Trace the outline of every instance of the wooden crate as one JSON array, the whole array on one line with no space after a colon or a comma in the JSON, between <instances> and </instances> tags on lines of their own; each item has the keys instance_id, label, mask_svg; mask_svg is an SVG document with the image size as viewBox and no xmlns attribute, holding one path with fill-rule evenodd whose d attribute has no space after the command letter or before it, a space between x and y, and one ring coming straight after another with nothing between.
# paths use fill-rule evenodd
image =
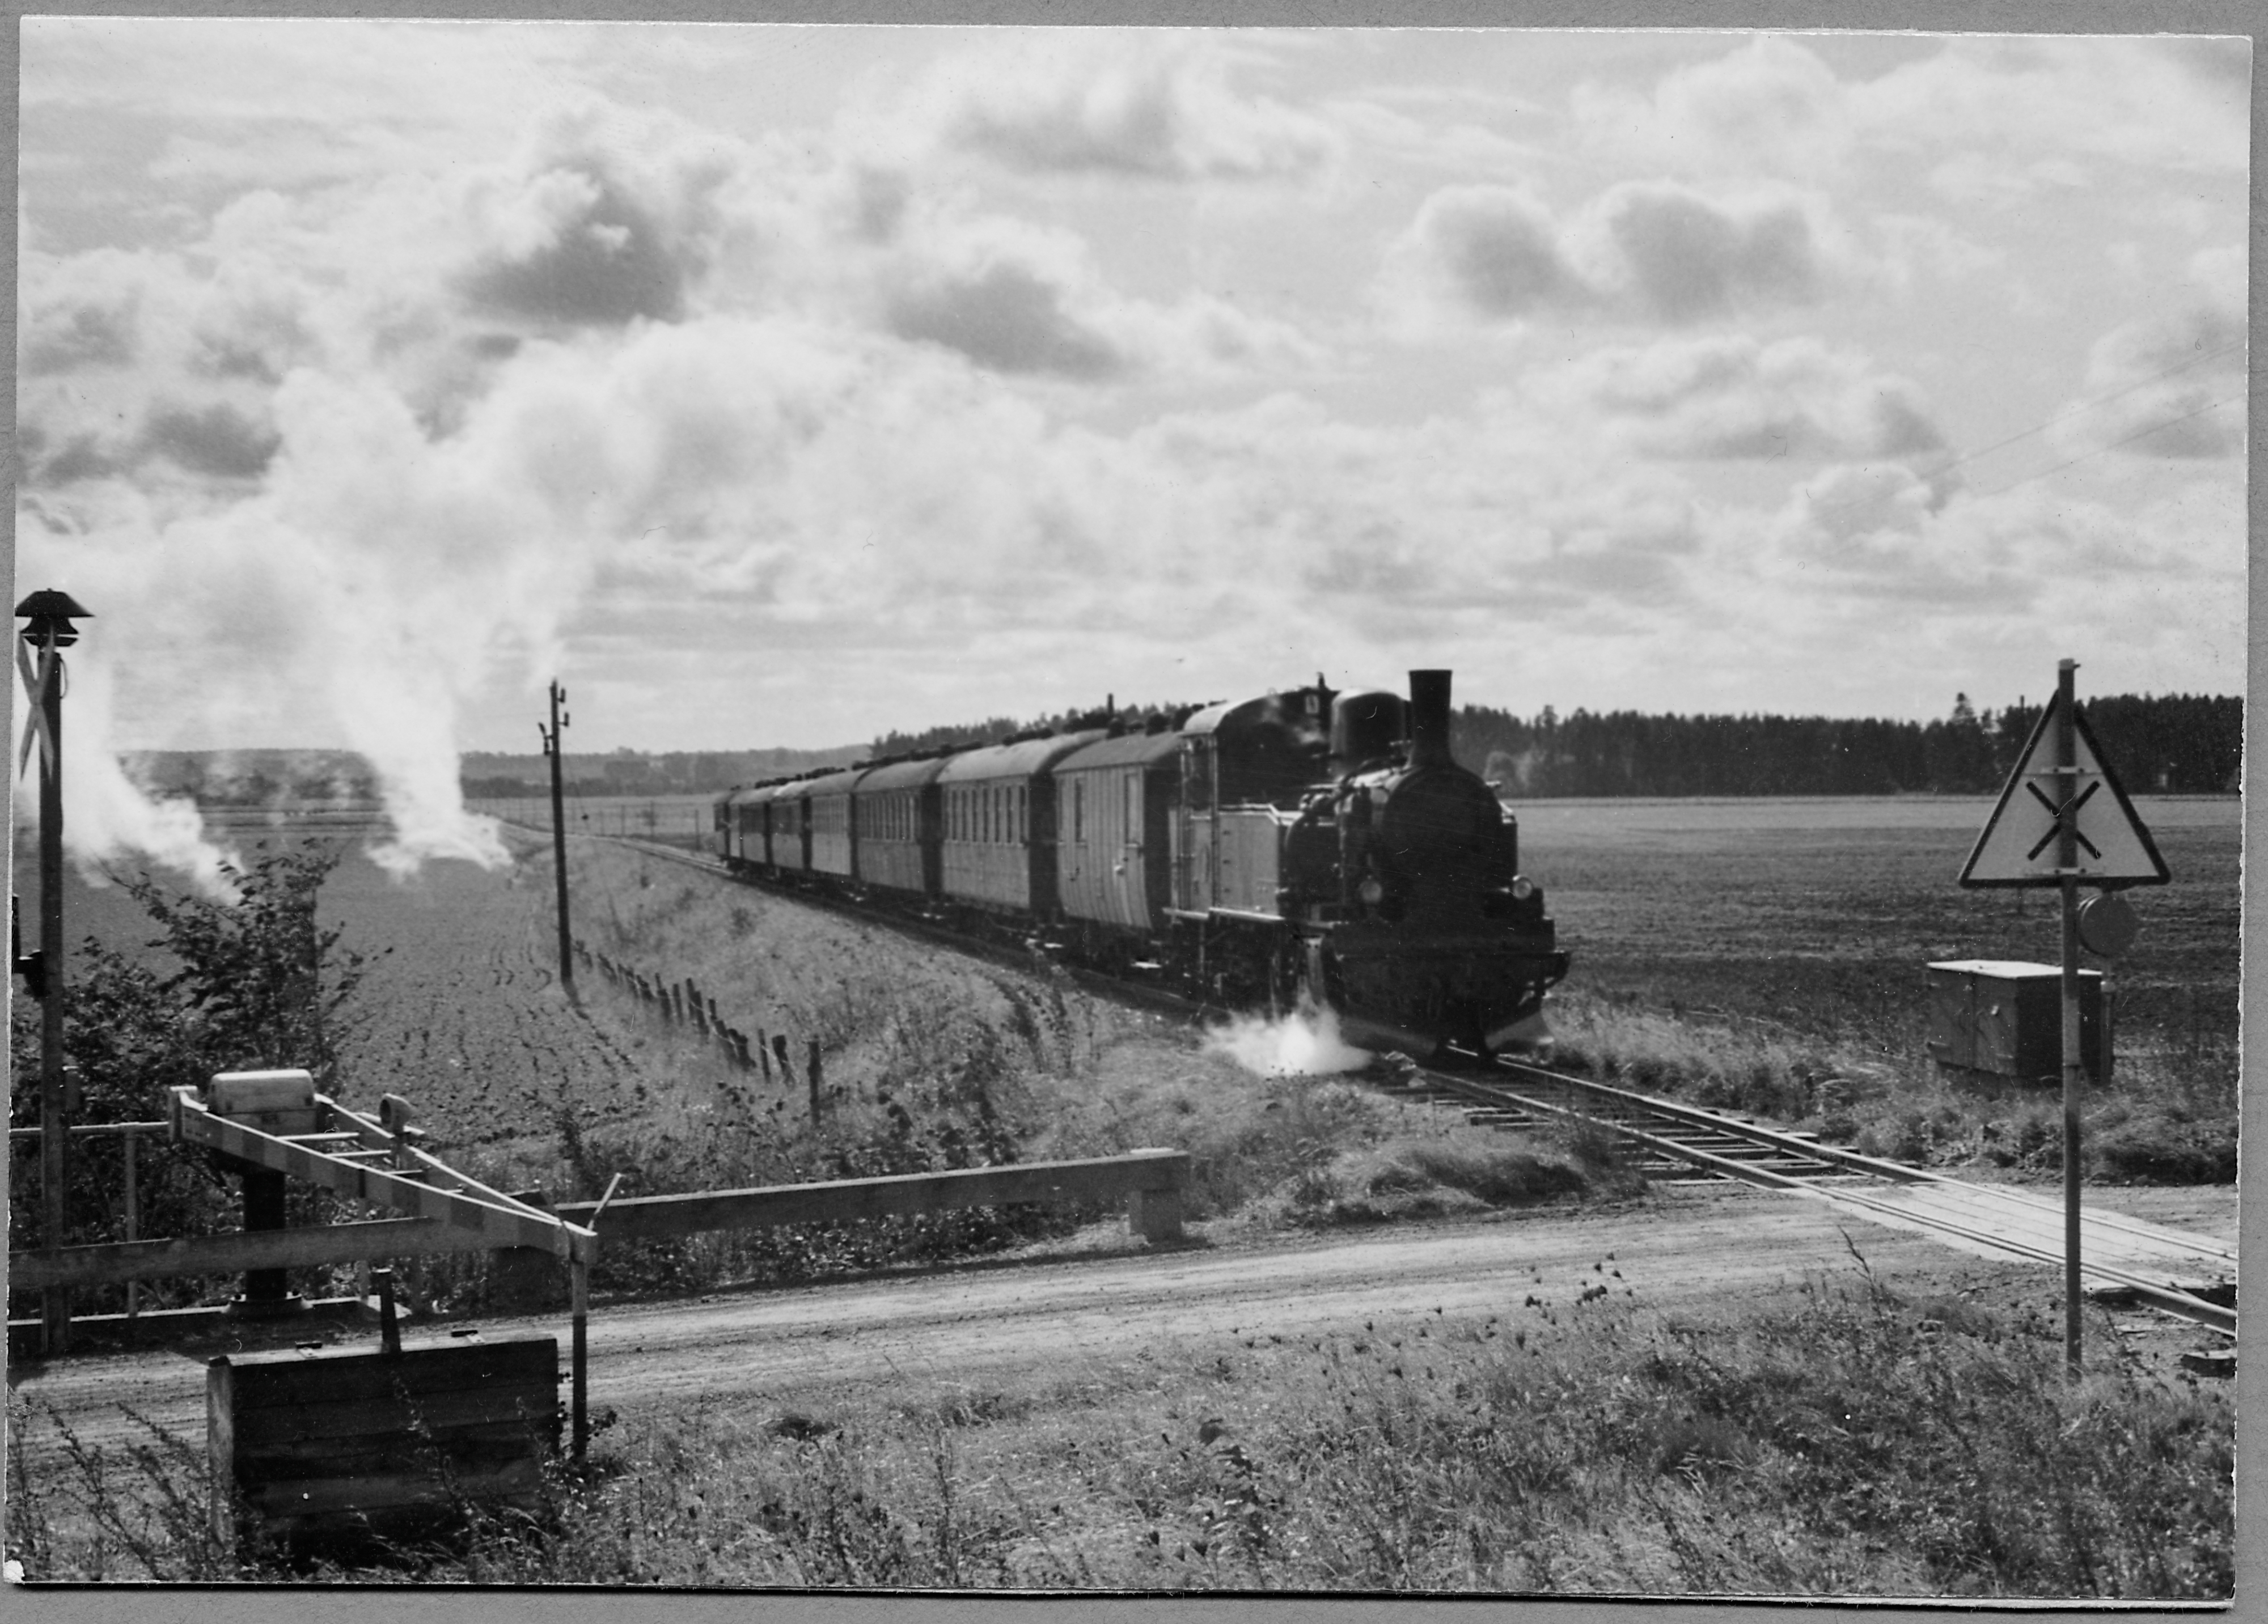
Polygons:
<instances>
[{"instance_id":1,"label":"wooden crate","mask_svg":"<svg viewBox=\"0 0 2268 1624\"><path fill-rule=\"evenodd\" d=\"M211 1520L217 1537L241 1543L280 1543L291 1547L425 1537L460 1524L467 1506L535 1508L546 1460L557 1451L560 1433L558 1348L556 1337L490 1342L462 1339L405 1348L399 1354L328 1348L216 1358L208 1365L208 1447L212 1473Z\"/></svg>"}]
</instances>

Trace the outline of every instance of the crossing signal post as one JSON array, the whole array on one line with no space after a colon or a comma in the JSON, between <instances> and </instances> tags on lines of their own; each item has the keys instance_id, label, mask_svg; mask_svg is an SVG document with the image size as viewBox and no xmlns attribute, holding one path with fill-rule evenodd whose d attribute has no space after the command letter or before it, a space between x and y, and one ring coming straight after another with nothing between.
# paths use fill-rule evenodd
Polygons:
<instances>
[{"instance_id":1,"label":"crossing signal post","mask_svg":"<svg viewBox=\"0 0 2268 1624\"><path fill-rule=\"evenodd\" d=\"M40 752L40 949L29 959L16 954L13 966L41 1002L40 1132L42 1213L47 1246L58 1249L64 1244L69 1143L67 1117L70 1110L64 1054L63 817L62 769L63 662L61 651L78 640L74 620L93 617L66 593L50 588L29 594L13 612L26 621L16 658L30 703L29 723L18 769L19 778L35 745ZM70 1316L67 1288L49 1287L42 1294L42 1351L52 1356L66 1351Z\"/></svg>"},{"instance_id":2,"label":"crossing signal post","mask_svg":"<svg viewBox=\"0 0 2268 1624\"><path fill-rule=\"evenodd\" d=\"M2111 893L2128 886L2168 883L2169 872L2076 706L2074 660L2059 661L2057 693L2036 726L1958 879L1962 887L2055 886L2061 898L2061 1067L2065 1206L2066 1354L2073 1372L2080 1366L2080 1090L2084 1080L2079 952L2082 941L2107 956L2124 949L2138 927L2132 913ZM2096 885L2102 893L2081 905L2080 885Z\"/></svg>"}]
</instances>

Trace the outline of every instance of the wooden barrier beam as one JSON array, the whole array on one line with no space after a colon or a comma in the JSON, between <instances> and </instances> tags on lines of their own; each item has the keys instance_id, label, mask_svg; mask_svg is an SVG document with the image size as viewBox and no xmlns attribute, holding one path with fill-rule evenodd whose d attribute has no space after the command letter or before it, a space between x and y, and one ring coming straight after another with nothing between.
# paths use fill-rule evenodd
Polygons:
<instances>
[{"instance_id":1,"label":"wooden barrier beam","mask_svg":"<svg viewBox=\"0 0 2268 1624\"><path fill-rule=\"evenodd\" d=\"M555 1209L563 1221L595 1227L601 1240L661 1238L712 1231L852 1221L980 1206L1126 1200L1137 1231L1155 1240L1179 1234L1182 1194L1189 1180L1190 1157L1186 1151L1146 1149L1119 1157L938 1172L870 1179L616 1200L594 1224L598 1203L563 1203Z\"/></svg>"},{"instance_id":2,"label":"wooden barrier beam","mask_svg":"<svg viewBox=\"0 0 2268 1624\"><path fill-rule=\"evenodd\" d=\"M284 1230L99 1244L10 1253L9 1276L11 1290L100 1284L204 1274L234 1274L261 1268L314 1267L397 1257L489 1250L497 1244L483 1233L435 1218L399 1218Z\"/></svg>"}]
</instances>

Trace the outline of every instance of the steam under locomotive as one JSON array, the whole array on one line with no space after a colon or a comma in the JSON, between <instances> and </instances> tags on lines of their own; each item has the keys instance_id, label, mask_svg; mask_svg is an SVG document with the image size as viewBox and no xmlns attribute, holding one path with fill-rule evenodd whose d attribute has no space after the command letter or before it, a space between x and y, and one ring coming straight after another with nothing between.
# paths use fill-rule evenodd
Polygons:
<instances>
[{"instance_id":1,"label":"steam under locomotive","mask_svg":"<svg viewBox=\"0 0 2268 1624\"><path fill-rule=\"evenodd\" d=\"M1543 1040L1543 1000L1568 969L1541 890L1519 871L1516 819L1448 752L1450 672L1412 671L1410 700L1386 690L1334 692L1322 684L1152 720L1138 732L1116 722L829 770L731 790L714 804L719 853L733 871L899 898L972 922L987 918L1097 966L1154 976L1228 1004L1286 1003L1301 994L1336 1011L1349 1041L1427 1059L1447 1044L1486 1053L1534 1047Z\"/></svg>"}]
</instances>

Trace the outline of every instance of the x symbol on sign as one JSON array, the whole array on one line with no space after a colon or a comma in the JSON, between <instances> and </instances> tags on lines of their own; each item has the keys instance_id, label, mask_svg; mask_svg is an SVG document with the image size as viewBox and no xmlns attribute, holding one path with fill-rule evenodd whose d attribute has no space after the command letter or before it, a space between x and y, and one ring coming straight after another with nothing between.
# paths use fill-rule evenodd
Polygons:
<instances>
[{"instance_id":1,"label":"x symbol on sign","mask_svg":"<svg viewBox=\"0 0 2268 1624\"><path fill-rule=\"evenodd\" d=\"M2035 784L2028 783L2027 789L2040 804L2050 811L2053 820L2048 832L2027 853L2027 862L2035 860L2060 830L2066 817L2070 819L2075 840L2091 857L2101 858L2102 852L2077 827L2077 812L2102 785L2099 778L2059 806Z\"/></svg>"}]
</instances>

